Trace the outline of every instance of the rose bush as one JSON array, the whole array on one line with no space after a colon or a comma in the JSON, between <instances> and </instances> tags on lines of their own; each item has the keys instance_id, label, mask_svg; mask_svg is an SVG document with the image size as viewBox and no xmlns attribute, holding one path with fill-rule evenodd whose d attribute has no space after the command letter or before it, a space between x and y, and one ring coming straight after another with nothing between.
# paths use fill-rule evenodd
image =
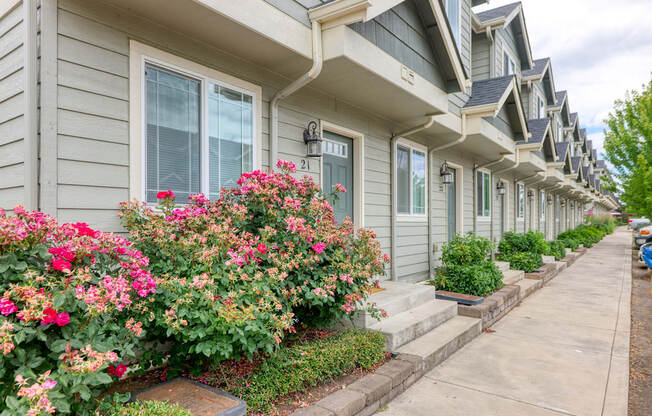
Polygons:
<instances>
[{"instance_id":1,"label":"rose bush","mask_svg":"<svg viewBox=\"0 0 652 416\"><path fill-rule=\"evenodd\" d=\"M291 175L297 171L291 162L278 161L279 172L256 171L243 174L235 188L222 190L217 200L209 201L201 194L191 196L189 205L175 206L173 193L163 192L158 211L138 202L123 203L121 210L122 220L136 246L150 259L150 270L157 278L157 292L151 310L153 319L143 323L153 341L172 340L168 358L172 364L184 362L189 355L210 357L214 361L251 355L258 351L273 352L286 333L294 331L295 325L321 325L354 313L371 289L376 276L383 275L388 257L383 256L373 231L361 229L356 232L350 219L337 224L327 197L310 177L297 179ZM152 347L144 357L156 363L163 357ZM345 191L341 186L335 192Z\"/></svg>"},{"instance_id":2,"label":"rose bush","mask_svg":"<svg viewBox=\"0 0 652 416\"><path fill-rule=\"evenodd\" d=\"M0 209L0 388L2 415L36 415L58 413L92 414L95 406L92 399L116 378L109 375L107 367L134 355L133 348L138 342L137 320L147 308L156 283L147 270L148 260L128 241L118 236L93 230L83 223L58 225L56 219L40 212L27 212L19 205L13 209L16 215L9 217Z\"/></svg>"}]
</instances>

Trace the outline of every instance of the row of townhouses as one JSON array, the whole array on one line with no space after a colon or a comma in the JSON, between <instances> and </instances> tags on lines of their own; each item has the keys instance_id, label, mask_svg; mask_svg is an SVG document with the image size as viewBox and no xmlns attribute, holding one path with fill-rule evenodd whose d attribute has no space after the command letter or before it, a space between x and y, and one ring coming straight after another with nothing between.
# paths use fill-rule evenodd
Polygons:
<instances>
[{"instance_id":1,"label":"row of townhouses","mask_svg":"<svg viewBox=\"0 0 652 416\"><path fill-rule=\"evenodd\" d=\"M356 225L375 229L384 251L392 257L389 278L402 281L422 281L437 264L442 245L456 233L473 232L497 242L506 231L540 230L550 239L582 222L585 213L610 211L618 205L613 195L601 189L600 178L608 173L572 108L572 98L555 83L553 72L554 57L538 57L532 50L520 2L481 12L473 10L482 0L179 0L164 2L153 0L8 0L0 8L0 206L10 211L17 203L55 215L63 222L82 221L106 231L122 231L117 213L120 202L135 198L155 204L158 190L173 190L181 202L198 191L215 198L221 187L232 186L244 171L272 168L277 158L295 162L299 175L311 175L327 191L340 182L348 191L334 206L338 218L351 217Z\"/></svg>"}]
</instances>

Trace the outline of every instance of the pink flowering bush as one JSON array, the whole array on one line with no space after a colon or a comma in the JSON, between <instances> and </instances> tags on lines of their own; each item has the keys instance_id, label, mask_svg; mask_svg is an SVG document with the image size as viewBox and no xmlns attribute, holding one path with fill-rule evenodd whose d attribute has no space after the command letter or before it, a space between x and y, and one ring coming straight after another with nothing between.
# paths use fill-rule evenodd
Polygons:
<instances>
[{"instance_id":1,"label":"pink flowering bush","mask_svg":"<svg viewBox=\"0 0 652 416\"><path fill-rule=\"evenodd\" d=\"M206 356L216 361L250 355L260 350L272 352L288 332L293 332L297 325L321 325L353 314L370 291L377 276L382 275L388 258L382 254L373 230L355 230L349 219L338 225L325 195L311 178L296 179L290 174L296 171L292 162L279 161L280 172L255 171L243 174L235 188L222 190L219 199L210 202L202 194L191 196L189 205L174 206L173 198L164 194L158 212L139 202L124 203L121 210L122 220L137 248L150 259L150 270L157 279L156 301L152 307L154 319L143 323L155 340L173 339L169 359L184 362L189 354Z\"/></svg>"},{"instance_id":2,"label":"pink flowering bush","mask_svg":"<svg viewBox=\"0 0 652 416\"><path fill-rule=\"evenodd\" d=\"M92 414L96 405L92 399L117 378L118 373L111 377L108 368L132 357L142 331L141 318L151 302L156 283L147 270L148 260L125 238L93 230L83 223L58 225L56 219L40 212L27 212L18 205L14 210L15 216L8 217L0 208L0 393L2 414L41 415L56 413Z\"/></svg>"}]
</instances>

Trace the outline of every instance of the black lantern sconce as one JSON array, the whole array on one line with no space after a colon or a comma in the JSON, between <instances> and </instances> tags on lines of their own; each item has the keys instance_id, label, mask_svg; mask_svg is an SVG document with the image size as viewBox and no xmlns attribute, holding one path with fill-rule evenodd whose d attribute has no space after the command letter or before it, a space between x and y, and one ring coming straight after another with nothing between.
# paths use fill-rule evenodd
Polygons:
<instances>
[{"instance_id":1,"label":"black lantern sconce","mask_svg":"<svg viewBox=\"0 0 652 416\"><path fill-rule=\"evenodd\" d=\"M505 193L505 187L503 182L499 180L496 185L497 194L502 197Z\"/></svg>"},{"instance_id":2,"label":"black lantern sconce","mask_svg":"<svg viewBox=\"0 0 652 416\"><path fill-rule=\"evenodd\" d=\"M307 146L307 157L322 157L322 143L323 141L320 134L319 134L317 122L315 121L310 121L307 127L303 133L304 141Z\"/></svg>"},{"instance_id":3,"label":"black lantern sconce","mask_svg":"<svg viewBox=\"0 0 652 416\"><path fill-rule=\"evenodd\" d=\"M552 205L553 201L553 200L552 196L548 195L547 201L548 205Z\"/></svg>"},{"instance_id":4,"label":"black lantern sconce","mask_svg":"<svg viewBox=\"0 0 652 416\"><path fill-rule=\"evenodd\" d=\"M560 206L563 207L567 206L566 205L566 201L564 200L563 200L560 202Z\"/></svg>"},{"instance_id":5,"label":"black lantern sconce","mask_svg":"<svg viewBox=\"0 0 652 416\"><path fill-rule=\"evenodd\" d=\"M527 196L530 201L534 200L534 192L532 190L528 190L527 195Z\"/></svg>"},{"instance_id":6,"label":"black lantern sconce","mask_svg":"<svg viewBox=\"0 0 652 416\"><path fill-rule=\"evenodd\" d=\"M445 185L448 185L453 183L453 174L449 169L446 161L444 161L440 168L440 175L441 183Z\"/></svg>"}]
</instances>

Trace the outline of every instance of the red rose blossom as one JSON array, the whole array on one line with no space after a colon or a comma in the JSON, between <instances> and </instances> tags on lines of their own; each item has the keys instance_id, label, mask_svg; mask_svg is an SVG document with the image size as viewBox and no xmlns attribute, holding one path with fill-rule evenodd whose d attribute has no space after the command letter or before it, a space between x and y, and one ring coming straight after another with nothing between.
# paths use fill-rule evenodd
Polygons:
<instances>
[{"instance_id":1,"label":"red rose blossom","mask_svg":"<svg viewBox=\"0 0 652 416\"><path fill-rule=\"evenodd\" d=\"M62 271L67 271L69 272L72 266L72 264L68 261L62 258L52 259L52 266L55 270Z\"/></svg>"},{"instance_id":2,"label":"red rose blossom","mask_svg":"<svg viewBox=\"0 0 652 416\"><path fill-rule=\"evenodd\" d=\"M110 364L107 368L108 373L117 377L120 378L125 374L127 370L127 366L124 364L119 364L117 367Z\"/></svg>"},{"instance_id":3,"label":"red rose blossom","mask_svg":"<svg viewBox=\"0 0 652 416\"><path fill-rule=\"evenodd\" d=\"M62 327L66 325L70 322L70 319L68 314L64 312L60 313L58 313L56 317L56 322L58 326Z\"/></svg>"},{"instance_id":4,"label":"red rose blossom","mask_svg":"<svg viewBox=\"0 0 652 416\"><path fill-rule=\"evenodd\" d=\"M157 193L157 199L161 199L174 198L175 196L174 192L170 191L172 190L169 190L165 191L161 191Z\"/></svg>"},{"instance_id":5,"label":"red rose blossom","mask_svg":"<svg viewBox=\"0 0 652 416\"><path fill-rule=\"evenodd\" d=\"M267 247L263 244L261 243L257 245L257 249L260 253L265 254L267 250Z\"/></svg>"},{"instance_id":6,"label":"red rose blossom","mask_svg":"<svg viewBox=\"0 0 652 416\"><path fill-rule=\"evenodd\" d=\"M43 315L44 315L41 321L41 324L44 325L50 324L57 321L57 313L54 309L50 308L48 308L43 311Z\"/></svg>"}]
</instances>

